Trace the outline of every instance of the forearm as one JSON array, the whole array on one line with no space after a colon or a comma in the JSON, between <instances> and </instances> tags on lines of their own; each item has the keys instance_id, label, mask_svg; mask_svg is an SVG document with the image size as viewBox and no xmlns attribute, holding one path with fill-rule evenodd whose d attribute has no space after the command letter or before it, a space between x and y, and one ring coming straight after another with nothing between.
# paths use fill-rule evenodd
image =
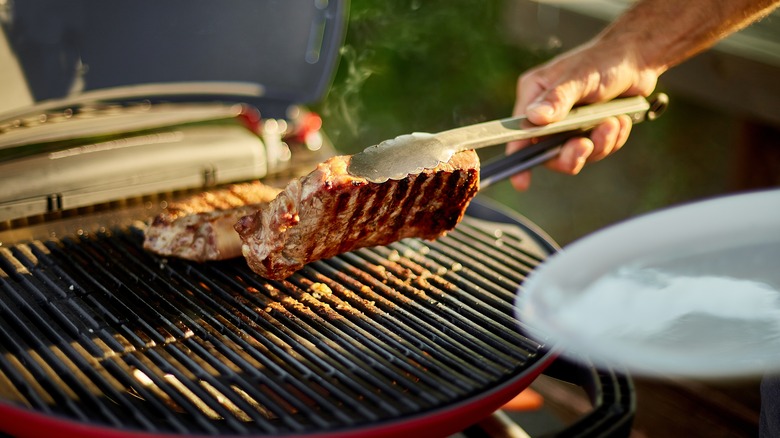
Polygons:
<instances>
[{"instance_id":1,"label":"forearm","mask_svg":"<svg viewBox=\"0 0 780 438\"><path fill-rule=\"evenodd\" d=\"M667 70L715 44L719 40L769 13L780 4L779 0L639 0L622 15L590 41L558 56L546 63L526 72L519 77L514 115L524 115L533 123L540 125L562 120L574 105L604 101L620 96L649 95L655 89L659 76ZM627 116L606 120L592 130L587 138L579 137L568 140L558 157L547 162L549 168L571 174L578 173L586 161L596 161L616 151L625 143L633 124ZM523 190L530 184L530 174L526 172L513 176L512 182L516 189ZM526 146L529 142L513 142L506 147L509 153Z\"/></svg>"},{"instance_id":2,"label":"forearm","mask_svg":"<svg viewBox=\"0 0 780 438\"><path fill-rule=\"evenodd\" d=\"M658 75L698 53L710 47L724 37L743 28L752 22L765 16L779 4L780 0L699 0L691 1L669 0L640 0L618 19L603 31L596 39L597 44L620 44L632 49L639 58L638 62L645 68L653 70Z\"/></svg>"}]
</instances>

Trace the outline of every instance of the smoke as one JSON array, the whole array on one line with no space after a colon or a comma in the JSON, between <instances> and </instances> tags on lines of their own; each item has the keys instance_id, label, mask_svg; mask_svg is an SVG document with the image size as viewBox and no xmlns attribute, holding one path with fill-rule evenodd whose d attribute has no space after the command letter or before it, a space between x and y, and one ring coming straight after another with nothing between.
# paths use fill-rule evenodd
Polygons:
<instances>
[{"instance_id":1,"label":"smoke","mask_svg":"<svg viewBox=\"0 0 780 438\"><path fill-rule=\"evenodd\" d=\"M506 42L502 29L503 0L413 0L386 2L352 0L346 40L342 50L339 68L328 96L317 110L323 116L325 129L340 152L352 153L385 139L416 131L435 132L468 123L509 116L514 99L514 86L518 73L539 61Z\"/></svg>"},{"instance_id":2,"label":"smoke","mask_svg":"<svg viewBox=\"0 0 780 438\"><path fill-rule=\"evenodd\" d=\"M333 84L326 103L320 110L322 116L329 121L328 126L332 127L327 131L336 144L344 143L347 138L355 138L359 136L360 115L364 106L360 98L360 92L364 84L374 72L366 60L370 57L370 52L364 51L360 54L354 46L345 45L340 50L342 78Z\"/></svg>"}]
</instances>

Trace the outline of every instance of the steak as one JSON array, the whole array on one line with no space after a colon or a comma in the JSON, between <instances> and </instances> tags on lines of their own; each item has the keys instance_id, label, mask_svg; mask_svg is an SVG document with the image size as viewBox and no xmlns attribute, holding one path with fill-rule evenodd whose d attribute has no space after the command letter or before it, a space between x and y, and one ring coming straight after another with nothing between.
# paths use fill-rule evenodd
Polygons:
<instances>
[{"instance_id":1,"label":"steak","mask_svg":"<svg viewBox=\"0 0 780 438\"><path fill-rule=\"evenodd\" d=\"M455 227L464 215L466 207L478 191L479 173L479 160L475 151L464 151L454 155L449 162L399 180L389 180L383 183L374 183L347 173L350 156L336 156L322 163L311 173L293 181L271 202L260 207L257 212L242 218L234 225L243 242L242 251L251 269L265 278L278 280L286 278L309 262L330 257L359 248L386 244L410 237L432 240L442 236Z\"/></svg>"},{"instance_id":2,"label":"steak","mask_svg":"<svg viewBox=\"0 0 780 438\"><path fill-rule=\"evenodd\" d=\"M206 192L169 204L165 210L156 217L145 231L144 248L160 255L171 256L197 261L218 260L239 257L241 253L241 241L233 226L239 218L253 212L276 197L281 190L256 181L248 183L235 184L222 189Z\"/></svg>"}]
</instances>

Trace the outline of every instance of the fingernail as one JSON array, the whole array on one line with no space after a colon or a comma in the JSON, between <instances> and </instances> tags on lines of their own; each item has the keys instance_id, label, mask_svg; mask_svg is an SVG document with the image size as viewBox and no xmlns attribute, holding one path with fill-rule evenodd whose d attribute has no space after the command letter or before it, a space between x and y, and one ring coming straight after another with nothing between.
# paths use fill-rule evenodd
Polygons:
<instances>
[{"instance_id":1,"label":"fingernail","mask_svg":"<svg viewBox=\"0 0 780 438\"><path fill-rule=\"evenodd\" d=\"M586 157L581 156L577 156L579 157L576 157L573 164L574 164L573 169L573 174L577 174L582 170L586 163Z\"/></svg>"},{"instance_id":2,"label":"fingernail","mask_svg":"<svg viewBox=\"0 0 780 438\"><path fill-rule=\"evenodd\" d=\"M538 102L531 103L527 108L527 112L533 112L540 116L548 118L554 116L554 108L549 103L542 101Z\"/></svg>"}]
</instances>

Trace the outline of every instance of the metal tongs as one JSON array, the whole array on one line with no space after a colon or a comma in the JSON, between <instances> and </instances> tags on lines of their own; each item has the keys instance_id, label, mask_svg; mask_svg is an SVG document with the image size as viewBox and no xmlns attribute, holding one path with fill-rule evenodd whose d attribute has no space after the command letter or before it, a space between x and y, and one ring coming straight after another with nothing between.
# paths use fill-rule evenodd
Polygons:
<instances>
[{"instance_id":1,"label":"metal tongs","mask_svg":"<svg viewBox=\"0 0 780 438\"><path fill-rule=\"evenodd\" d=\"M352 175L364 178L372 182L381 183L390 179L397 180L448 161L457 152L497 145L512 141L544 137L540 141L517 152L485 164L481 170L480 186L485 187L493 182L502 179L546 161L558 154L563 143L569 138L584 134L606 118L624 114L629 116L634 124L657 118L665 109L668 104L668 97L660 92L648 99L640 96L616 99L608 102L583 106L573 109L565 119L543 126L533 125L522 116L491 121L457 128L433 134L425 133L415 133L403 135L382 142L352 156L348 171Z\"/></svg>"}]
</instances>

